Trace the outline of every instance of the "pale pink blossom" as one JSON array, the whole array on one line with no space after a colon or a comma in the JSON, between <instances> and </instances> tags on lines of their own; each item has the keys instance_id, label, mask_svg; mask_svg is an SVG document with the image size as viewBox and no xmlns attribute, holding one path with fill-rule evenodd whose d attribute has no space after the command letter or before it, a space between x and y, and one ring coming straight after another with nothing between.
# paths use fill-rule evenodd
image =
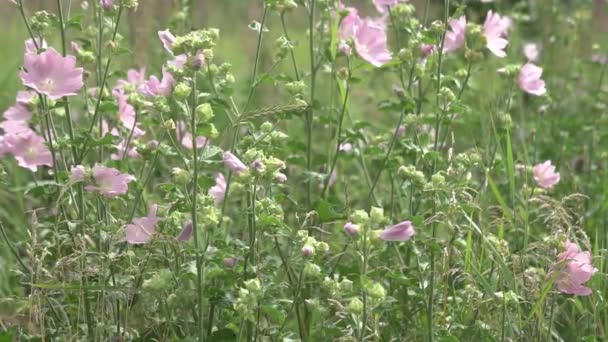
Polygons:
<instances>
[{"instance_id":1,"label":"pale pink blossom","mask_svg":"<svg viewBox=\"0 0 608 342\"><path fill-rule=\"evenodd\" d=\"M124 240L131 244L143 244L149 242L152 238L155 232L158 221L157 214L157 208L158 208L156 204L152 204L149 208L148 216L140 218L135 218L132 224L125 225L125 236Z\"/></svg>"},{"instance_id":2,"label":"pale pink blossom","mask_svg":"<svg viewBox=\"0 0 608 342\"><path fill-rule=\"evenodd\" d=\"M357 225L351 222L347 222L344 226L344 229L347 234L351 235L355 235L359 233L360 227Z\"/></svg>"},{"instance_id":3,"label":"pale pink blossom","mask_svg":"<svg viewBox=\"0 0 608 342\"><path fill-rule=\"evenodd\" d=\"M223 159L225 166L229 168L232 172L236 173L237 175L243 172L248 170L248 167L239 159L232 153L228 151L227 150L224 154Z\"/></svg>"},{"instance_id":4,"label":"pale pink blossom","mask_svg":"<svg viewBox=\"0 0 608 342\"><path fill-rule=\"evenodd\" d=\"M177 239L180 241L187 241L191 239L193 235L193 224L191 220L188 220L184 225L182 230L179 235Z\"/></svg>"},{"instance_id":5,"label":"pale pink blossom","mask_svg":"<svg viewBox=\"0 0 608 342\"><path fill-rule=\"evenodd\" d=\"M56 100L65 96L69 96L76 95L83 86L83 68L76 68L76 59L73 55L64 57L53 48L49 48L40 54L30 53L25 53L24 68L20 73L20 77L24 85L33 89L39 93L47 96L51 99Z\"/></svg>"},{"instance_id":6,"label":"pale pink blossom","mask_svg":"<svg viewBox=\"0 0 608 342\"><path fill-rule=\"evenodd\" d=\"M533 169L533 173L534 179L537 183L537 184L543 188L548 189L552 188L556 184L560 181L560 174L555 172L555 165L554 167L549 159L543 163L537 165Z\"/></svg>"},{"instance_id":7,"label":"pale pink blossom","mask_svg":"<svg viewBox=\"0 0 608 342\"><path fill-rule=\"evenodd\" d=\"M92 175L96 184L86 185L85 190L92 192L97 192L106 197L112 198L124 194L128 191L128 183L135 180L134 176L127 174L121 174L119 170L113 168L109 168L99 164L96 164L92 169Z\"/></svg>"},{"instance_id":8,"label":"pale pink blossom","mask_svg":"<svg viewBox=\"0 0 608 342\"><path fill-rule=\"evenodd\" d=\"M16 104L9 108L3 113L3 117L7 120L14 121L26 121L32 118L32 113L28 109L26 105L20 103L16 103Z\"/></svg>"},{"instance_id":9,"label":"pale pink blossom","mask_svg":"<svg viewBox=\"0 0 608 342\"><path fill-rule=\"evenodd\" d=\"M539 67L531 63L526 63L521 69L518 78L518 84L521 90L532 95L541 96L546 93L545 82L541 78L543 70Z\"/></svg>"},{"instance_id":10,"label":"pale pink blossom","mask_svg":"<svg viewBox=\"0 0 608 342\"><path fill-rule=\"evenodd\" d=\"M44 138L39 136L34 132L28 129L28 130L8 134L4 136L3 141L5 152L11 153L17 161L19 166L35 172L39 166L53 166L53 161L51 153L49 149L45 144Z\"/></svg>"},{"instance_id":11,"label":"pale pink blossom","mask_svg":"<svg viewBox=\"0 0 608 342\"><path fill-rule=\"evenodd\" d=\"M116 92L115 95L118 101L119 114L119 118L123 125L129 132L129 135L132 129L133 131L133 137L138 138L145 135L145 131L144 131L137 125L136 120L136 114L135 109L132 105L127 102L127 96L120 92Z\"/></svg>"},{"instance_id":12,"label":"pale pink blossom","mask_svg":"<svg viewBox=\"0 0 608 342\"><path fill-rule=\"evenodd\" d=\"M592 257L590 251L581 252L578 246L568 240L566 243L566 250L558 255L558 264L559 270L555 280L558 290L563 293L586 296L592 293L591 289L582 284L590 280L594 273L598 271L592 264Z\"/></svg>"},{"instance_id":13,"label":"pale pink blossom","mask_svg":"<svg viewBox=\"0 0 608 342\"><path fill-rule=\"evenodd\" d=\"M153 75L138 88L138 92L143 95L148 97L159 96L168 96L171 92L175 81L171 73L164 69L163 68L162 75L162 81Z\"/></svg>"},{"instance_id":14,"label":"pale pink blossom","mask_svg":"<svg viewBox=\"0 0 608 342\"><path fill-rule=\"evenodd\" d=\"M377 67L379 67L389 62L392 57L391 53L388 48L388 42L386 28L380 26L368 19L366 19L361 26L357 28L354 38L354 44L358 55L364 60Z\"/></svg>"},{"instance_id":15,"label":"pale pink blossom","mask_svg":"<svg viewBox=\"0 0 608 342\"><path fill-rule=\"evenodd\" d=\"M495 56L502 58L506 56L506 52L504 50L508 44L508 41L503 37L506 37L511 23L510 19L501 16L497 13L495 13L491 10L488 10L484 25L484 34L486 38L486 46Z\"/></svg>"},{"instance_id":16,"label":"pale pink blossom","mask_svg":"<svg viewBox=\"0 0 608 342\"><path fill-rule=\"evenodd\" d=\"M208 190L208 194L214 198L215 202L216 206L217 205L221 204L224 200L226 191L226 186L227 186L225 178L223 174L220 173L216 175L215 180L215 185L213 186Z\"/></svg>"},{"instance_id":17,"label":"pale pink blossom","mask_svg":"<svg viewBox=\"0 0 608 342\"><path fill-rule=\"evenodd\" d=\"M32 53L37 54L39 49L44 50L48 48L48 45L45 39L40 38L35 41L30 38L30 39L26 40L25 43L25 53Z\"/></svg>"},{"instance_id":18,"label":"pale pink blossom","mask_svg":"<svg viewBox=\"0 0 608 342\"><path fill-rule=\"evenodd\" d=\"M287 181L287 177L284 173L278 172L276 172L273 176L274 180L278 182L279 183L285 183Z\"/></svg>"},{"instance_id":19,"label":"pale pink blossom","mask_svg":"<svg viewBox=\"0 0 608 342\"><path fill-rule=\"evenodd\" d=\"M347 143L341 143L339 147L339 151L348 153L353 151L353 145L351 143L345 142Z\"/></svg>"},{"instance_id":20,"label":"pale pink blossom","mask_svg":"<svg viewBox=\"0 0 608 342\"><path fill-rule=\"evenodd\" d=\"M121 79L117 81L117 86L114 90L114 94L116 95L117 89L122 90L127 86L131 86L132 87L137 88L146 82L145 75L147 68L143 67L139 69L129 69L127 72L127 80Z\"/></svg>"},{"instance_id":21,"label":"pale pink blossom","mask_svg":"<svg viewBox=\"0 0 608 342\"><path fill-rule=\"evenodd\" d=\"M373 0L373 3L379 13L386 13L388 9L388 8L403 2L408 2L408 0Z\"/></svg>"},{"instance_id":22,"label":"pale pink blossom","mask_svg":"<svg viewBox=\"0 0 608 342\"><path fill-rule=\"evenodd\" d=\"M301 251L302 253L305 257L309 257L313 255L314 253L314 247L309 245L306 245L302 247Z\"/></svg>"},{"instance_id":23,"label":"pale pink blossom","mask_svg":"<svg viewBox=\"0 0 608 342\"><path fill-rule=\"evenodd\" d=\"M225 258L223 259L223 263L225 267L230 269L234 268L238 260L239 259L232 257L228 257L230 258Z\"/></svg>"},{"instance_id":24,"label":"pale pink blossom","mask_svg":"<svg viewBox=\"0 0 608 342\"><path fill-rule=\"evenodd\" d=\"M127 148L127 140L123 138L117 145L113 145L113 147L118 151L116 152L111 154L110 157L113 160L122 160L123 158L127 156L131 159L139 159L142 157L141 156L137 150L136 147L133 146L132 141L129 147L128 151L126 151L126 156L125 155L125 151Z\"/></svg>"},{"instance_id":25,"label":"pale pink blossom","mask_svg":"<svg viewBox=\"0 0 608 342\"><path fill-rule=\"evenodd\" d=\"M426 58L434 53L437 49L436 45L430 44L421 44L420 47L420 52L422 56L422 58Z\"/></svg>"},{"instance_id":26,"label":"pale pink blossom","mask_svg":"<svg viewBox=\"0 0 608 342\"><path fill-rule=\"evenodd\" d=\"M86 168L82 165L77 165L72 167L70 171L70 180L74 182L80 182L85 180L86 172Z\"/></svg>"},{"instance_id":27,"label":"pale pink blossom","mask_svg":"<svg viewBox=\"0 0 608 342\"><path fill-rule=\"evenodd\" d=\"M107 11L112 9L114 0L100 0L100 5L101 5L103 9Z\"/></svg>"},{"instance_id":28,"label":"pale pink blossom","mask_svg":"<svg viewBox=\"0 0 608 342\"><path fill-rule=\"evenodd\" d=\"M379 238L386 241L405 241L410 240L415 233L414 228L410 221L404 221L402 222L387 228L380 233Z\"/></svg>"},{"instance_id":29,"label":"pale pink blossom","mask_svg":"<svg viewBox=\"0 0 608 342\"><path fill-rule=\"evenodd\" d=\"M7 120L0 122L0 128L7 134L13 135L16 134L24 133L33 132L26 121L22 120Z\"/></svg>"},{"instance_id":30,"label":"pale pink blossom","mask_svg":"<svg viewBox=\"0 0 608 342\"><path fill-rule=\"evenodd\" d=\"M459 49L463 46L465 42L466 28L467 21L465 16L462 16L457 19L451 20L449 24L451 29L445 33L443 52L452 52Z\"/></svg>"},{"instance_id":31,"label":"pale pink blossom","mask_svg":"<svg viewBox=\"0 0 608 342\"><path fill-rule=\"evenodd\" d=\"M538 44L534 43L525 43L523 46L523 51L524 55L528 61L533 62L537 60L540 54L540 48Z\"/></svg>"},{"instance_id":32,"label":"pale pink blossom","mask_svg":"<svg viewBox=\"0 0 608 342\"><path fill-rule=\"evenodd\" d=\"M176 38L171 32L167 29L168 30L158 31L158 36L162 43L166 51L172 54L173 54L172 49L174 43Z\"/></svg>"},{"instance_id":33,"label":"pale pink blossom","mask_svg":"<svg viewBox=\"0 0 608 342\"><path fill-rule=\"evenodd\" d=\"M30 91L18 91L16 98L16 103L21 105L30 106L38 96L36 92Z\"/></svg>"}]
</instances>

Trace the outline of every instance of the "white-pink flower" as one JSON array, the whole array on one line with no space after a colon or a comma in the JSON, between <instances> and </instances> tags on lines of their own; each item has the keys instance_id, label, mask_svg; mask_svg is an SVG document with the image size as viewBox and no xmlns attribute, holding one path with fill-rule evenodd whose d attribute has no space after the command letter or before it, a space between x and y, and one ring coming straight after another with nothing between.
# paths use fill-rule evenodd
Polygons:
<instances>
[{"instance_id":1,"label":"white-pink flower","mask_svg":"<svg viewBox=\"0 0 608 342\"><path fill-rule=\"evenodd\" d=\"M152 238L155 232L158 221L157 214L157 204L152 204L149 208L148 216L140 218L135 218L132 224L125 225L125 236L124 240L131 244L143 244L149 242Z\"/></svg>"},{"instance_id":2,"label":"white-pink flower","mask_svg":"<svg viewBox=\"0 0 608 342\"><path fill-rule=\"evenodd\" d=\"M56 100L65 96L71 96L76 95L83 86L83 68L76 68L76 58L73 56L63 56L53 48L49 48L40 54L32 53L25 53L24 68L20 73L20 77L24 85L33 89L39 93L47 96L51 99Z\"/></svg>"},{"instance_id":3,"label":"white-pink flower","mask_svg":"<svg viewBox=\"0 0 608 342\"><path fill-rule=\"evenodd\" d=\"M410 221L404 221L402 222L387 228L380 233L379 238L386 241L405 241L410 240L415 233L414 228Z\"/></svg>"},{"instance_id":4,"label":"white-pink flower","mask_svg":"<svg viewBox=\"0 0 608 342\"><path fill-rule=\"evenodd\" d=\"M547 189L551 188L560 181L560 174L555 172L555 165L554 167L549 159L543 163L537 165L533 169L533 175L534 179L540 187Z\"/></svg>"},{"instance_id":5,"label":"white-pink flower","mask_svg":"<svg viewBox=\"0 0 608 342\"><path fill-rule=\"evenodd\" d=\"M589 251L581 252L578 246L570 241L566 241L566 250L558 255L558 266L559 270L555 280L558 290L563 293L586 296L592 293L591 289L582 284L590 280L594 273L598 272L597 268L593 267L591 254Z\"/></svg>"},{"instance_id":6,"label":"white-pink flower","mask_svg":"<svg viewBox=\"0 0 608 342\"><path fill-rule=\"evenodd\" d=\"M3 141L5 152L12 153L20 166L35 172L39 166L53 166L52 155L43 138L37 135L34 131L28 129L26 130L4 135Z\"/></svg>"},{"instance_id":7,"label":"white-pink flower","mask_svg":"<svg viewBox=\"0 0 608 342\"><path fill-rule=\"evenodd\" d=\"M451 20L449 24L451 29L445 33L443 52L452 52L459 49L463 46L465 42L466 28L467 21L465 16L462 16L457 19Z\"/></svg>"},{"instance_id":8,"label":"white-pink flower","mask_svg":"<svg viewBox=\"0 0 608 342\"><path fill-rule=\"evenodd\" d=\"M215 185L213 186L209 189L208 194L214 198L215 202L216 206L217 205L221 204L224 200L226 191L226 186L227 186L225 178L223 174L220 173L216 175L215 180Z\"/></svg>"},{"instance_id":9,"label":"white-pink flower","mask_svg":"<svg viewBox=\"0 0 608 342\"><path fill-rule=\"evenodd\" d=\"M533 62L537 60L540 54L540 48L538 44L534 43L525 43L523 46L523 51L524 55L528 61Z\"/></svg>"},{"instance_id":10,"label":"white-pink flower","mask_svg":"<svg viewBox=\"0 0 608 342\"><path fill-rule=\"evenodd\" d=\"M545 82L541 78L543 70L539 67L531 63L526 63L521 69L518 78L518 84L521 90L532 95L541 96L546 93Z\"/></svg>"},{"instance_id":11,"label":"white-pink flower","mask_svg":"<svg viewBox=\"0 0 608 342\"><path fill-rule=\"evenodd\" d=\"M103 196L111 198L124 194L128 191L128 183L135 180L134 176L127 174L121 174L119 170L113 168L109 168L99 164L96 164L92 169L92 174L95 184L88 185L84 188L88 191L100 193Z\"/></svg>"},{"instance_id":12,"label":"white-pink flower","mask_svg":"<svg viewBox=\"0 0 608 342\"><path fill-rule=\"evenodd\" d=\"M505 38L511 25L511 20L505 17L501 17L498 13L494 13L492 10L488 10L484 25L484 34L486 38L486 46L495 56L502 58L506 56L506 52L504 50L508 44L508 42Z\"/></svg>"}]
</instances>

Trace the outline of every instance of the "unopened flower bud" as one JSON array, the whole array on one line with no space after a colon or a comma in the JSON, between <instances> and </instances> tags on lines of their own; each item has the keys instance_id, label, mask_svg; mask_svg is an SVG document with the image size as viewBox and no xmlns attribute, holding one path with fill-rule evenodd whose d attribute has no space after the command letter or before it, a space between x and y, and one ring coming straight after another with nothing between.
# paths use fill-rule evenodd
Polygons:
<instances>
[{"instance_id":1,"label":"unopened flower bud","mask_svg":"<svg viewBox=\"0 0 608 342\"><path fill-rule=\"evenodd\" d=\"M214 116L214 113L212 108L210 104L208 103L204 103L199 105L198 105L196 109L196 115L198 119L202 122L207 122L211 120Z\"/></svg>"}]
</instances>

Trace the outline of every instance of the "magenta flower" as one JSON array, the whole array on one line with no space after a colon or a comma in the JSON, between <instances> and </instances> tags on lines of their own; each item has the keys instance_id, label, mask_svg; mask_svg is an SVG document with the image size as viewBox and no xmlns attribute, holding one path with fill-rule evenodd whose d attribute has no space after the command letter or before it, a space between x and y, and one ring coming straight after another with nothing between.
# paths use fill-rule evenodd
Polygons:
<instances>
[{"instance_id":1,"label":"magenta flower","mask_svg":"<svg viewBox=\"0 0 608 342\"><path fill-rule=\"evenodd\" d=\"M301 251L302 253L305 257L309 257L313 255L314 253L314 247L309 245L306 245L302 247Z\"/></svg>"},{"instance_id":2,"label":"magenta flower","mask_svg":"<svg viewBox=\"0 0 608 342\"><path fill-rule=\"evenodd\" d=\"M355 235L359 233L360 227L357 225L351 222L347 222L344 226L344 229L347 234L351 235Z\"/></svg>"},{"instance_id":3,"label":"magenta flower","mask_svg":"<svg viewBox=\"0 0 608 342\"><path fill-rule=\"evenodd\" d=\"M184 225L182 230L179 235L177 239L180 241L187 241L191 239L193 235L193 225L192 221L188 220Z\"/></svg>"},{"instance_id":4,"label":"magenta flower","mask_svg":"<svg viewBox=\"0 0 608 342\"><path fill-rule=\"evenodd\" d=\"M107 11L112 9L114 0L100 0L100 4L103 9Z\"/></svg>"},{"instance_id":5,"label":"magenta flower","mask_svg":"<svg viewBox=\"0 0 608 342\"><path fill-rule=\"evenodd\" d=\"M128 183L135 180L134 176L127 174L121 174L117 169L109 168L99 164L96 164L92 169L92 175L95 181L95 185L86 185L85 190L92 192L97 192L106 197L111 198L124 194L128 191Z\"/></svg>"},{"instance_id":6,"label":"magenta flower","mask_svg":"<svg viewBox=\"0 0 608 342\"><path fill-rule=\"evenodd\" d=\"M243 172L248 170L248 167L241 161L232 153L228 151L227 150L224 154L223 159L225 166L229 168L232 172L236 173L237 175L242 173Z\"/></svg>"},{"instance_id":7,"label":"magenta flower","mask_svg":"<svg viewBox=\"0 0 608 342\"><path fill-rule=\"evenodd\" d=\"M408 2L408 0L373 0L373 3L379 13L386 13L388 8L392 6L396 5L401 2Z\"/></svg>"},{"instance_id":8,"label":"magenta flower","mask_svg":"<svg viewBox=\"0 0 608 342\"><path fill-rule=\"evenodd\" d=\"M507 40L503 38L507 36L507 31L511 24L509 19L501 17L498 13L493 13L493 11L489 10L484 23L484 32L486 39L486 46L495 56L502 58L506 56L506 54L504 50L508 44Z\"/></svg>"},{"instance_id":9,"label":"magenta flower","mask_svg":"<svg viewBox=\"0 0 608 342\"><path fill-rule=\"evenodd\" d=\"M223 174L220 173L216 175L215 180L215 185L213 186L209 189L208 194L211 196L215 199L215 204L217 205L221 204L224 200L226 191L226 181Z\"/></svg>"},{"instance_id":10,"label":"magenta flower","mask_svg":"<svg viewBox=\"0 0 608 342\"><path fill-rule=\"evenodd\" d=\"M155 232L158 221L157 214L157 204L152 204L149 208L148 216L141 218L134 218L133 223L125 226L125 236L124 240L131 244L143 244L149 242Z\"/></svg>"},{"instance_id":11,"label":"magenta flower","mask_svg":"<svg viewBox=\"0 0 608 342\"><path fill-rule=\"evenodd\" d=\"M541 78L543 70L539 67L531 63L526 63L521 69L518 78L518 84L521 90L532 95L541 96L546 93L545 82Z\"/></svg>"},{"instance_id":12,"label":"magenta flower","mask_svg":"<svg viewBox=\"0 0 608 342\"><path fill-rule=\"evenodd\" d=\"M382 27L368 19L366 19L361 26L356 29L354 40L355 49L360 57L374 66L379 67L390 61L392 57L388 48L386 28Z\"/></svg>"},{"instance_id":13,"label":"magenta flower","mask_svg":"<svg viewBox=\"0 0 608 342\"><path fill-rule=\"evenodd\" d=\"M53 48L50 48L40 54L30 53L25 53L24 69L20 73L20 77L24 85L33 89L39 93L47 96L51 99L56 100L65 96L69 96L76 95L79 90L83 87L83 69L75 67L77 59L73 56L68 56L64 57Z\"/></svg>"},{"instance_id":14,"label":"magenta flower","mask_svg":"<svg viewBox=\"0 0 608 342\"><path fill-rule=\"evenodd\" d=\"M533 62L537 60L540 54L540 48L538 44L534 43L525 43L523 46L523 51L524 55L528 61Z\"/></svg>"},{"instance_id":15,"label":"magenta flower","mask_svg":"<svg viewBox=\"0 0 608 342\"><path fill-rule=\"evenodd\" d=\"M435 45L429 44L421 44L420 47L420 52L422 56L422 58L426 58L432 54L437 50L437 47Z\"/></svg>"},{"instance_id":16,"label":"magenta flower","mask_svg":"<svg viewBox=\"0 0 608 342\"><path fill-rule=\"evenodd\" d=\"M560 174L555 172L555 165L554 167L549 159L543 163L534 166L533 171L533 176L538 185L545 189L549 189L551 188L560 181Z\"/></svg>"},{"instance_id":17,"label":"magenta flower","mask_svg":"<svg viewBox=\"0 0 608 342\"><path fill-rule=\"evenodd\" d=\"M452 52L459 49L463 46L465 42L466 26L467 22L465 16L461 16L460 18L451 20L449 24L451 29L450 31L446 32L444 41L443 52Z\"/></svg>"},{"instance_id":18,"label":"magenta flower","mask_svg":"<svg viewBox=\"0 0 608 342\"><path fill-rule=\"evenodd\" d=\"M406 241L410 240L415 233L414 228L410 221L404 221L402 222L387 228L379 234L379 238L386 241Z\"/></svg>"},{"instance_id":19,"label":"magenta flower","mask_svg":"<svg viewBox=\"0 0 608 342\"><path fill-rule=\"evenodd\" d=\"M72 167L70 173L71 173L70 178L71 181L76 182L80 182L85 180L86 172L86 168L82 165L77 165Z\"/></svg>"},{"instance_id":20,"label":"magenta flower","mask_svg":"<svg viewBox=\"0 0 608 342\"><path fill-rule=\"evenodd\" d=\"M164 69L163 68L162 75L162 81L157 78L156 76L152 76L146 81L138 88L138 92L143 95L148 97L159 96L168 96L171 92L175 81L171 73Z\"/></svg>"},{"instance_id":21,"label":"magenta flower","mask_svg":"<svg viewBox=\"0 0 608 342\"><path fill-rule=\"evenodd\" d=\"M12 154L17 161L19 166L35 172L38 166L46 166L53 167L53 162L51 152L45 144L45 140L29 129L16 133L12 132L4 136L4 143L6 151Z\"/></svg>"},{"instance_id":22,"label":"magenta flower","mask_svg":"<svg viewBox=\"0 0 608 342\"><path fill-rule=\"evenodd\" d=\"M594 273L598 271L592 264L592 257L589 251L581 252L578 246L568 240L566 243L566 250L558 255L558 258L560 270L556 277L555 282L559 291L569 294L586 296L592 293L591 289L583 285L586 282L591 279Z\"/></svg>"},{"instance_id":23,"label":"magenta flower","mask_svg":"<svg viewBox=\"0 0 608 342\"><path fill-rule=\"evenodd\" d=\"M172 54L173 54L172 49L172 47L175 41L176 37L168 30L163 30L165 31L158 31L158 36L162 43L166 51Z\"/></svg>"}]
</instances>

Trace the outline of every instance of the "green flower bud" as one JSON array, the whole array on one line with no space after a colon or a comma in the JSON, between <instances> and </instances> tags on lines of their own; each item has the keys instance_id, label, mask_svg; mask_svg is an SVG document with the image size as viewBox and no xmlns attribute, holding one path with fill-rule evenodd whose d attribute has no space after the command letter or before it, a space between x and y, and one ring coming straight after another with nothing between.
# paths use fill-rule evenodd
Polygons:
<instances>
[{"instance_id":1,"label":"green flower bud","mask_svg":"<svg viewBox=\"0 0 608 342\"><path fill-rule=\"evenodd\" d=\"M442 175L438 173L431 176L431 182L434 188L438 188L442 187L445 183L445 177Z\"/></svg>"},{"instance_id":2,"label":"green flower bud","mask_svg":"<svg viewBox=\"0 0 608 342\"><path fill-rule=\"evenodd\" d=\"M375 283L372 287L368 289L368 293L372 298L380 300L384 299L386 296L386 291L380 283Z\"/></svg>"},{"instance_id":3,"label":"green flower bud","mask_svg":"<svg viewBox=\"0 0 608 342\"><path fill-rule=\"evenodd\" d=\"M164 124L165 129L169 130L170 131L174 131L176 129L176 125L173 119L169 119L165 121Z\"/></svg>"},{"instance_id":4,"label":"green flower bud","mask_svg":"<svg viewBox=\"0 0 608 342\"><path fill-rule=\"evenodd\" d=\"M376 207L372 207L370 211L370 215L371 221L375 223L379 223L383 221L384 219L384 212L383 208Z\"/></svg>"},{"instance_id":5,"label":"green flower bud","mask_svg":"<svg viewBox=\"0 0 608 342\"><path fill-rule=\"evenodd\" d=\"M173 168L171 172L173 176L176 183L184 185L187 184L191 181L191 177L190 173L186 170L181 169L176 167L177 168Z\"/></svg>"},{"instance_id":6,"label":"green flower bud","mask_svg":"<svg viewBox=\"0 0 608 342\"><path fill-rule=\"evenodd\" d=\"M304 273L306 277L311 278L316 278L321 275L321 269L318 265L308 262L304 267Z\"/></svg>"},{"instance_id":7,"label":"green flower bud","mask_svg":"<svg viewBox=\"0 0 608 342\"><path fill-rule=\"evenodd\" d=\"M246 289L250 292L255 294L256 293L260 293L262 289L261 283L260 282L258 278L255 278L247 280L244 283Z\"/></svg>"},{"instance_id":8,"label":"green flower bud","mask_svg":"<svg viewBox=\"0 0 608 342\"><path fill-rule=\"evenodd\" d=\"M359 225L364 225L368 223L369 219L368 213L363 210L355 210L351 216L351 221L356 224Z\"/></svg>"},{"instance_id":9,"label":"green flower bud","mask_svg":"<svg viewBox=\"0 0 608 342\"><path fill-rule=\"evenodd\" d=\"M208 103L205 103L198 105L195 112L198 120L202 122L207 122L211 120L214 116L214 113L212 108L210 104Z\"/></svg>"},{"instance_id":10,"label":"green flower bud","mask_svg":"<svg viewBox=\"0 0 608 342\"><path fill-rule=\"evenodd\" d=\"M355 297L356 298L352 298L351 301L348 306L348 310L352 313L356 314L360 314L363 310L363 306L364 306L362 302L359 298Z\"/></svg>"},{"instance_id":11,"label":"green flower bud","mask_svg":"<svg viewBox=\"0 0 608 342\"><path fill-rule=\"evenodd\" d=\"M353 282L350 280L346 278L344 278L339 284L339 289L344 292L348 292L352 291L353 287Z\"/></svg>"},{"instance_id":12,"label":"green flower bud","mask_svg":"<svg viewBox=\"0 0 608 342\"><path fill-rule=\"evenodd\" d=\"M190 96L192 89L188 84L184 82L181 82L175 86L173 93L175 97L178 101L183 101L187 99Z\"/></svg>"},{"instance_id":13,"label":"green flower bud","mask_svg":"<svg viewBox=\"0 0 608 342\"><path fill-rule=\"evenodd\" d=\"M325 253L329 251L329 245L325 242L318 242L316 246L317 250L322 253Z\"/></svg>"},{"instance_id":14,"label":"green flower bud","mask_svg":"<svg viewBox=\"0 0 608 342\"><path fill-rule=\"evenodd\" d=\"M268 133L271 132L273 128L273 124L270 122L265 122L260 126L260 130L264 133Z\"/></svg>"}]
</instances>

